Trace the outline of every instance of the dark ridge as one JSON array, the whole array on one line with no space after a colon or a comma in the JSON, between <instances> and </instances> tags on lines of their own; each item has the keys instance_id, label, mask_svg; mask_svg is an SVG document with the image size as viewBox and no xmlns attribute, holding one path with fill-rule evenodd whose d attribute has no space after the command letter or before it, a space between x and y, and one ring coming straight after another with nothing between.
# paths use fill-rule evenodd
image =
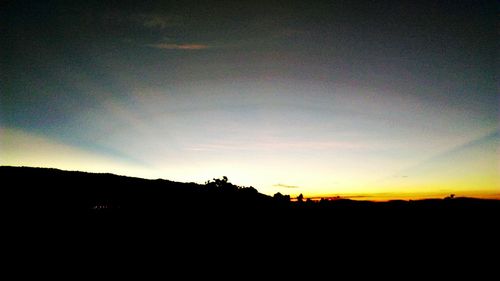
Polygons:
<instances>
[{"instance_id":1,"label":"dark ridge","mask_svg":"<svg viewBox=\"0 0 500 281\"><path fill-rule=\"evenodd\" d=\"M152 180L117 175L106 173L91 173L75 171L65 171L57 169L24 167L15 167L1 166L0 171L0 176L7 185L3 188L4 198L8 198L7 203L15 210L28 210L85 213L147 213L181 209L198 210L221 210L229 208L241 209L257 207L271 203L272 197L258 193L253 187L240 187L227 182L227 178L217 179L208 182L204 185L193 183L184 183L160 179Z\"/></svg>"},{"instance_id":2,"label":"dark ridge","mask_svg":"<svg viewBox=\"0 0 500 281\"><path fill-rule=\"evenodd\" d=\"M7 207L7 217L17 222L35 222L68 219L64 222L100 222L105 227L113 225L121 228L139 224L143 227L165 228L181 235L193 235L203 233L216 236L222 233L237 235L253 233L259 237L289 238L302 236L324 241L333 237L350 240L370 234L370 239L381 236L385 239L418 233L421 238L439 236L442 240L472 230L487 236L497 233L495 222L500 211L500 201L468 198L450 198L439 200L394 201L384 202L356 201L344 199L334 200L291 202L289 196L278 194L272 197L259 193L254 187L242 187L231 184L226 178L210 180L204 185L163 180L153 180L113 175L40 168L1 166L0 176L2 180L1 197L3 207Z\"/></svg>"}]
</instances>

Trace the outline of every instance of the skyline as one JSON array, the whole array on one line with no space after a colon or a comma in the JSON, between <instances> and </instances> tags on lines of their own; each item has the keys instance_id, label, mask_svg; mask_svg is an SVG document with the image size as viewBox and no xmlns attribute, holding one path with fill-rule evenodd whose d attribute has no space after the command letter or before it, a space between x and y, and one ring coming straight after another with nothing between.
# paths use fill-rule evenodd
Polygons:
<instances>
[{"instance_id":1,"label":"skyline","mask_svg":"<svg viewBox=\"0 0 500 281\"><path fill-rule=\"evenodd\" d=\"M0 96L0 165L48 167L202 183L209 179L226 176L235 184L254 187L264 194L280 193L310 197L331 196L388 196L392 198L443 197L452 193L467 196L500 198L499 125L495 17L495 5L486 1L421 2L399 1L379 3L318 1L311 3L296 1L191 2L157 1L147 4L130 5L93 2L63 4L42 1L7 4L2 13L7 23L2 41L2 88Z\"/></svg>"}]
</instances>

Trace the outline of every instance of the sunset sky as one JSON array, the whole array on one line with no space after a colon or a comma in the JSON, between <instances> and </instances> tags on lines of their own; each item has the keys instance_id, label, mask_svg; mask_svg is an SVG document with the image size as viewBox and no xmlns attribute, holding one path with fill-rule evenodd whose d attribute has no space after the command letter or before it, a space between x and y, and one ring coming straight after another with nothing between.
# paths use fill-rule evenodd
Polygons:
<instances>
[{"instance_id":1,"label":"sunset sky","mask_svg":"<svg viewBox=\"0 0 500 281\"><path fill-rule=\"evenodd\" d=\"M0 165L48 167L202 183L212 178L226 176L235 184L254 187L266 194L281 193L308 197L337 196L366 199L441 197L448 195L500 198L500 145L496 8L495 1L154 1L133 5L127 1L12 1L1 6L0 69Z\"/></svg>"}]
</instances>

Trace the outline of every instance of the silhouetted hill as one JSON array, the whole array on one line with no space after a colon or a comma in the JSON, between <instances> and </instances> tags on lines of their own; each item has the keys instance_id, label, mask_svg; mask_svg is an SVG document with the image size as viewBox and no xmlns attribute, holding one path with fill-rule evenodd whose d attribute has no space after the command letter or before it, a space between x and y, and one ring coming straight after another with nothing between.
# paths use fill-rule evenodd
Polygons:
<instances>
[{"instance_id":1,"label":"silhouetted hill","mask_svg":"<svg viewBox=\"0 0 500 281\"><path fill-rule=\"evenodd\" d=\"M106 218L112 221L135 220L151 220L209 228L217 227L226 229L234 226L258 229L274 229L285 235L289 231L298 232L312 229L317 233L330 233L333 228L337 234L350 229L375 232L384 229L400 230L405 229L451 229L489 226L500 212L500 201L463 198L432 200L376 202L345 200L325 200L318 202L290 202L289 197L280 195L272 197L258 193L256 189L249 187L240 187L227 182L227 178L211 180L205 185L193 183L183 183L164 180L151 180L106 174L65 171L55 169L2 166L0 172L2 183L1 195L3 207L7 206L9 214L27 217L69 217Z\"/></svg>"},{"instance_id":2,"label":"silhouetted hill","mask_svg":"<svg viewBox=\"0 0 500 281\"><path fill-rule=\"evenodd\" d=\"M27 210L65 212L111 213L144 212L160 212L170 210L188 209L193 211L214 210L221 210L229 208L237 209L257 207L271 203L271 197L258 193L255 189L236 186L226 181L218 186L211 182L204 185L193 183L183 183L160 179L152 180L108 174L91 173L42 168L18 167L11 167L1 166L0 171L0 176L3 182L8 184L2 189L3 197L12 208L19 211Z\"/></svg>"},{"instance_id":3,"label":"silhouetted hill","mask_svg":"<svg viewBox=\"0 0 500 281\"><path fill-rule=\"evenodd\" d=\"M127 256L132 247L139 249L160 249L161 256L178 261L193 260L197 265L214 264L219 268L221 261L239 263L243 259L266 259L269 265L282 260L292 264L298 260L311 260L323 263L326 269L332 260L349 263L362 261L370 264L390 248L391 261L406 263L405 257L426 256L426 260L433 258L436 265L443 256L460 258L464 250L477 255L491 247L499 235L497 224L500 201L463 198L440 200L396 201L381 203L340 199L315 202L290 202L288 196L278 195L271 197L258 193L255 189L235 186L222 179L211 181L204 185L163 180L150 180L106 174L100 174L25 167L0 167L1 189L1 202L6 215L2 225L8 236L5 241L16 241L28 248L43 245L48 248L40 253L53 252L53 245L63 246L84 243L93 245L88 251L93 258L99 256L108 262L108 257ZM59 241L69 240L68 245ZM215 259L214 255L223 257Z\"/></svg>"}]
</instances>

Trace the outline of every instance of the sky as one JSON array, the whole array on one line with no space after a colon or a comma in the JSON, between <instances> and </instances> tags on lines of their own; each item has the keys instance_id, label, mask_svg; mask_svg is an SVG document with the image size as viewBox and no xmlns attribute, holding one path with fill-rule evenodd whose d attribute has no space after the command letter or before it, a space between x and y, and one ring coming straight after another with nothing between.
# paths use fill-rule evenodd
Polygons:
<instances>
[{"instance_id":1,"label":"sky","mask_svg":"<svg viewBox=\"0 0 500 281\"><path fill-rule=\"evenodd\" d=\"M48 167L202 183L210 179L226 176L235 184L254 187L266 194L280 193L310 197L342 196L347 198L380 199L439 197L449 195L500 198L500 129L495 1L266 1L76 1L12 1L2 4L0 47L0 165Z\"/></svg>"}]
</instances>

